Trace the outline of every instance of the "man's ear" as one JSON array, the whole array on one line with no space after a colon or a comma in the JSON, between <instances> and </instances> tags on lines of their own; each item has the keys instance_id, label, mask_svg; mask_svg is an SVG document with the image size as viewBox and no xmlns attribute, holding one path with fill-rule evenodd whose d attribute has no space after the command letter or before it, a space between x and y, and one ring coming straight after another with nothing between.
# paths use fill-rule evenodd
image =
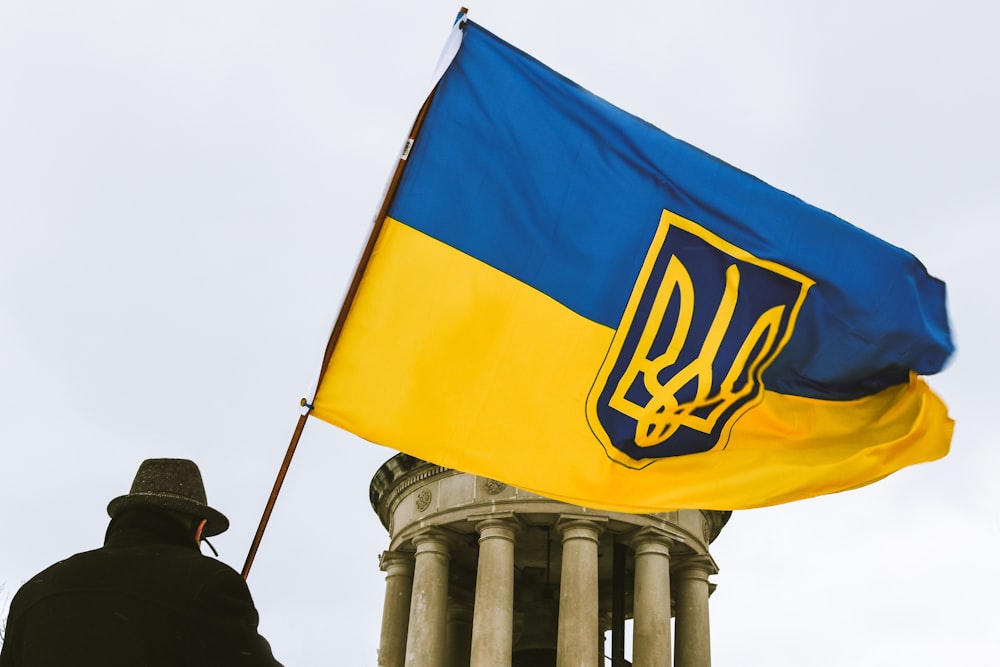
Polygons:
<instances>
[{"instance_id":1,"label":"man's ear","mask_svg":"<svg viewBox=\"0 0 1000 667\"><path fill-rule=\"evenodd\" d=\"M202 538L202 534L205 526L207 522L207 519L201 519L196 528L195 533L195 543L200 545Z\"/></svg>"}]
</instances>

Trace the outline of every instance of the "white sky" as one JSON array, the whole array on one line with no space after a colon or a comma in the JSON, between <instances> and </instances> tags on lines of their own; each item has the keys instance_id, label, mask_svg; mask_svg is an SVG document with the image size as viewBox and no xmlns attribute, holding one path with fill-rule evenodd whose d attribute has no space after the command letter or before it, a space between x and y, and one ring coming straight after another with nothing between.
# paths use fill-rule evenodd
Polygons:
<instances>
[{"instance_id":1,"label":"white sky","mask_svg":"<svg viewBox=\"0 0 1000 667\"><path fill-rule=\"evenodd\" d=\"M223 560L240 569L362 244L384 185L459 5L437 1L335 2L3 0L0 4L0 500L5 516L0 552L0 601L47 564L102 543L108 500L127 491L139 461L152 456L188 456L200 462L211 503L231 517L232 529L214 541ZM736 513L712 550L721 568L712 602L713 659L718 667L1000 665L1000 499L990 397L1000 365L991 344L1000 323L994 290L1000 103L999 11L994 3L858 0L829 3L773 0L690 2L470 2L471 18L593 91L671 133L915 253L947 284L958 352L948 370L930 380L957 420L953 452L944 460L907 469L869 488L781 507ZM285 665L374 665L384 586L376 559L388 539L368 503L369 478L391 453L313 419L308 426L250 577L266 636Z\"/></svg>"}]
</instances>

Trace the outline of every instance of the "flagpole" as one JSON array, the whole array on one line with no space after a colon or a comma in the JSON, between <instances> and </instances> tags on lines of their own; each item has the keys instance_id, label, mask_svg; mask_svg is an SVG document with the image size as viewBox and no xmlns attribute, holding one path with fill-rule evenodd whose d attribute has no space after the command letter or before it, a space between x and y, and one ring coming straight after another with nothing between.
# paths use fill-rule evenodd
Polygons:
<instances>
[{"instance_id":1,"label":"flagpole","mask_svg":"<svg viewBox=\"0 0 1000 667\"><path fill-rule=\"evenodd\" d=\"M278 495L282 486L293 456L296 449L308 417L308 412L304 412L299 418L264 511L241 573L245 581L246 580L255 557Z\"/></svg>"},{"instance_id":2,"label":"flagpole","mask_svg":"<svg viewBox=\"0 0 1000 667\"><path fill-rule=\"evenodd\" d=\"M428 110L436 91L436 87L429 95L419 111L387 189L381 206L376 216L373 227L335 323L325 351L317 384L319 386L330 362L333 352L360 284L361 279L373 253L375 243L382 229L390 207L397 190L410 153L425 119Z\"/></svg>"},{"instance_id":3,"label":"flagpole","mask_svg":"<svg viewBox=\"0 0 1000 667\"><path fill-rule=\"evenodd\" d=\"M316 386L318 387L328 367L335 347L360 284L361 278L373 253L373 249L401 180L407 159L425 119L436 90L436 85L420 109L414 122L387 189L370 234L335 323L325 350L319 376ZM304 397L301 403L306 410L299 418L249 550L242 572L244 580L248 578L250 569L255 557L271 514L312 407Z\"/></svg>"}]
</instances>

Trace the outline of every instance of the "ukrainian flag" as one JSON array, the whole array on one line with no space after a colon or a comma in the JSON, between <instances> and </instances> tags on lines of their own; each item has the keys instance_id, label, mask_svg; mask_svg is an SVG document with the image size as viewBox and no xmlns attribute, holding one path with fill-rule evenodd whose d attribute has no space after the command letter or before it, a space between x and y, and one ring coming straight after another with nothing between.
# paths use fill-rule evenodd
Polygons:
<instances>
[{"instance_id":1,"label":"ukrainian flag","mask_svg":"<svg viewBox=\"0 0 1000 667\"><path fill-rule=\"evenodd\" d=\"M914 257L653 127L600 99L470 21L462 21L461 48L441 77L312 404L312 414L370 440L430 461L583 506L638 513L683 508L735 509L776 504L865 485L912 464L945 456L953 428L944 405L919 376L940 370L952 351L943 286Z\"/></svg>"}]
</instances>

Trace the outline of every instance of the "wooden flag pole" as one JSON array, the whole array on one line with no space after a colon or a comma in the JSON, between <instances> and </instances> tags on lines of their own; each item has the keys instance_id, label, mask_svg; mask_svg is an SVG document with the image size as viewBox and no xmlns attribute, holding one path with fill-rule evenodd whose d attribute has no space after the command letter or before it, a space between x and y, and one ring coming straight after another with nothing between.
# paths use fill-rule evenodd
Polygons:
<instances>
[{"instance_id":1,"label":"wooden flag pole","mask_svg":"<svg viewBox=\"0 0 1000 667\"><path fill-rule=\"evenodd\" d=\"M323 357L318 386L330 362L335 347L360 284L361 278L373 252L374 246L383 226L393 199L399 186L408 157L415 143L437 89L436 83L419 110L407 139L375 220L372 231L369 237L335 323ZM461 19L469 11L463 6L458 14Z\"/></svg>"},{"instance_id":2,"label":"wooden flag pole","mask_svg":"<svg viewBox=\"0 0 1000 667\"><path fill-rule=\"evenodd\" d=\"M329 365L336 343L343 328L349 310L357 293L362 276L372 255L377 238L380 233L393 198L399 186L407 160L436 91L432 90L419 111L387 189L367 242L335 323L325 350L317 386L318 387ZM247 556L241 575L246 580L285 477L312 407L306 400L302 398L302 405L309 409L300 416Z\"/></svg>"},{"instance_id":3,"label":"wooden flag pole","mask_svg":"<svg viewBox=\"0 0 1000 667\"><path fill-rule=\"evenodd\" d=\"M299 418L269 498L266 505L256 533L254 537L241 573L245 581L246 580L258 549L275 503L283 483L309 414L305 411Z\"/></svg>"},{"instance_id":4,"label":"wooden flag pole","mask_svg":"<svg viewBox=\"0 0 1000 667\"><path fill-rule=\"evenodd\" d=\"M318 385L326 371L351 306L359 288L361 278L373 253L375 243L382 229L393 199L399 186L408 157L411 151L435 93L436 87L429 95L419 111L387 189L380 208L376 216L373 227L346 295L341 309L336 320L323 357Z\"/></svg>"}]
</instances>

